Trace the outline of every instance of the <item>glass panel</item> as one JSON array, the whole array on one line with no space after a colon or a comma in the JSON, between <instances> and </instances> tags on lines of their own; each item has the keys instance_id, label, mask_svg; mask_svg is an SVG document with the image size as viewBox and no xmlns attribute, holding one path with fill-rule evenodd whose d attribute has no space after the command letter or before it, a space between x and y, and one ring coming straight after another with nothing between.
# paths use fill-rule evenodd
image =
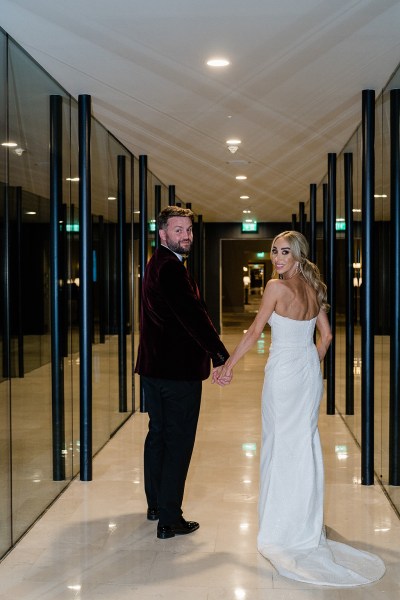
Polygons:
<instances>
[{"instance_id":1,"label":"glass panel","mask_svg":"<svg viewBox=\"0 0 400 600\"><path fill-rule=\"evenodd\" d=\"M388 156L385 151L385 143L388 142L387 152L390 147L389 135L384 140L384 108L383 95L377 100L375 109L376 121L375 161L375 244L376 250L374 271L377 283L376 289L375 308L376 315L375 326L375 431L374 439L375 443L374 453L375 467L378 476L383 477L384 463L388 463L388 418L390 367L389 354L389 335L390 331L389 322L388 304L385 299L390 298L389 279L389 271L390 259L388 242L390 234L390 219L387 214L388 200L389 195L385 183L384 165ZM383 445L384 439L386 442L384 449Z\"/></svg>"},{"instance_id":2,"label":"glass panel","mask_svg":"<svg viewBox=\"0 0 400 600\"><path fill-rule=\"evenodd\" d=\"M8 272L5 266L7 254L5 225L6 175L7 154L11 151L2 145L0 151L0 262L1 266L0 273L0 388L0 420L1 424L0 433L0 513L1 517L0 540L0 557L6 552L11 544L11 488L10 455L11 442L10 427L10 382L7 371L6 355L4 342L8 333L7 320L5 313L7 304L6 297L6 283L4 275ZM0 85L0 139L2 144L7 141L6 98L6 85ZM0 33L0 81L4 83L6 74L6 37Z\"/></svg>"},{"instance_id":3,"label":"glass panel","mask_svg":"<svg viewBox=\"0 0 400 600\"><path fill-rule=\"evenodd\" d=\"M354 415L346 415L346 391L344 386L343 393L343 399L339 406L340 411L348 426L355 436L358 442L361 443L361 342L360 315L360 287L362 280L362 274L361 269L355 268L353 273L354 299L354 362L353 366L354 380ZM353 220L354 242L353 252L354 256L353 265L361 262L361 208L362 204L361 189L361 163L360 132L358 129L343 150L343 153L351 153L353 158ZM343 373L345 373L345 347L343 344L343 352L339 360L342 364Z\"/></svg>"},{"instance_id":4,"label":"glass panel","mask_svg":"<svg viewBox=\"0 0 400 600\"><path fill-rule=\"evenodd\" d=\"M130 156L118 142L96 121L92 119L92 203L93 225L93 287L94 309L93 380L93 451L96 452L109 438L111 434L128 416L132 408L131 390L128 389L128 412L120 412L118 329L119 300L118 279L119 266L118 245L119 236L118 227L118 157L122 155L125 159L126 240L129 241L131 181L130 172ZM128 361L128 381L132 380L130 361ZM127 289L127 320L129 321L128 288ZM129 323L125 333L129 335Z\"/></svg>"},{"instance_id":5,"label":"glass panel","mask_svg":"<svg viewBox=\"0 0 400 600\"><path fill-rule=\"evenodd\" d=\"M10 239L10 262L11 348L12 446L13 542L17 540L65 486L65 481L53 482L51 378L50 349L50 326L49 263L50 259L49 198L49 94L62 94L62 90L17 46L9 44L9 136L18 145L9 155Z\"/></svg>"},{"instance_id":6,"label":"glass panel","mask_svg":"<svg viewBox=\"0 0 400 600\"><path fill-rule=\"evenodd\" d=\"M0 131L16 140L17 147L1 149L0 180L3 192L0 210L0 259L10 282L10 291L2 284L1 336L2 370L0 381L0 417L2 421L0 468L2 531L0 554L5 552L49 505L80 468L79 334L79 209L78 144L78 105L17 45L10 41L9 62L6 66L6 38L2 37L0 75L4 83L0 100ZM92 118L92 194L94 267L93 272L93 452L97 451L129 415L132 409L133 367L139 310L137 276L138 272L139 230L138 197L138 161L96 121ZM66 481L53 482L51 361L49 149L50 133L49 98L53 93L62 96L62 128L63 174L60 225L60 288L62 353L64 358L65 445L64 451ZM128 273L126 338L127 348L127 411L120 413L119 404L117 319L118 311L118 235L117 202L110 197L117 197L117 156L126 157L126 238L129 251L127 258ZM11 338L10 369L4 372L3 347L4 334L10 331ZM154 219L154 186L160 182L149 172L149 213ZM5 239L4 212L9 205L9 238ZM154 249L155 231L149 234L149 256ZM162 184L162 206L167 204L168 188ZM8 328L5 299L12 306ZM10 458L11 436L14 453ZM140 404L136 394L135 409ZM8 253L11 267L8 274Z\"/></svg>"},{"instance_id":7,"label":"glass panel","mask_svg":"<svg viewBox=\"0 0 400 600\"><path fill-rule=\"evenodd\" d=\"M379 268L378 273L380 294L379 301L380 313L383 325L381 335L381 344L376 356L376 371L379 375L376 384L378 388L376 406L376 414L379 418L376 422L375 462L377 471L386 489L391 500L400 512L400 487L388 486L389 474L389 424L390 402L390 325L391 319L390 304L387 300L391 295L390 283L392 255L390 212L391 208L390 187L390 89L399 88L400 78L399 73L397 73L388 87L383 93L380 99L381 107L380 113L381 145L381 150L377 166L379 177L377 181L376 192L380 197L376 199L376 210L380 228Z\"/></svg>"},{"instance_id":8,"label":"glass panel","mask_svg":"<svg viewBox=\"0 0 400 600\"><path fill-rule=\"evenodd\" d=\"M376 318L374 323L375 355L375 473L385 482L388 476L388 435L389 428L388 415L389 409L390 349L389 336L390 324L389 303L385 300L390 297L390 205L389 201L390 169L389 94L385 93L376 101L375 176L375 244L376 250L374 269L376 274L375 299ZM362 283L362 264L363 260L361 239L362 212L362 166L361 125L342 152L353 152L353 176L354 266L355 322L354 393L354 416L345 415L345 389L344 385L345 367L345 345L342 336L342 328L338 326L337 337L338 342L337 365L339 385L337 392L337 407L360 445L361 443L361 368L360 287ZM341 209L342 183L339 178L340 199L338 203L338 216ZM340 305L338 301L338 325L340 321ZM343 286L344 282L338 281L338 290Z\"/></svg>"}]
</instances>

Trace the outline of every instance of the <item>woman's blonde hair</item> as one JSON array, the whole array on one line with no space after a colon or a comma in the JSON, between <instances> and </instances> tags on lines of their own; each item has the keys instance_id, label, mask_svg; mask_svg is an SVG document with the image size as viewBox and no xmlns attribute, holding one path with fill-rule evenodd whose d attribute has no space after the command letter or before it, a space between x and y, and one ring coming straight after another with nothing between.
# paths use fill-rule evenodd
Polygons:
<instances>
[{"instance_id":1,"label":"woman's blonde hair","mask_svg":"<svg viewBox=\"0 0 400 600\"><path fill-rule=\"evenodd\" d=\"M321 279L320 272L317 266L308 259L309 247L308 243L304 235L299 232L293 230L291 231L285 231L276 236L272 243L272 248L278 239L283 238L288 242L294 260L298 262L300 273L311 287L315 289L319 306L326 312L330 309L327 303L327 288L325 284ZM276 272L274 269L273 276L276 276Z\"/></svg>"}]
</instances>

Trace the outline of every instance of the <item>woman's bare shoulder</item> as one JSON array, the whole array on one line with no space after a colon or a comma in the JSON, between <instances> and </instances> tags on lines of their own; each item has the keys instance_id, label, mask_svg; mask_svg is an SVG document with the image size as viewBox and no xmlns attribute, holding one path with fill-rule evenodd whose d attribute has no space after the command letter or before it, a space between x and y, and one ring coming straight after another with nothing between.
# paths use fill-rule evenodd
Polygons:
<instances>
[{"instance_id":1,"label":"woman's bare shoulder","mask_svg":"<svg viewBox=\"0 0 400 600\"><path fill-rule=\"evenodd\" d=\"M279 279L270 279L267 283L265 288L265 292L272 295L272 294L277 297L281 295L284 291L286 286L284 281Z\"/></svg>"},{"instance_id":2,"label":"woman's bare shoulder","mask_svg":"<svg viewBox=\"0 0 400 600\"><path fill-rule=\"evenodd\" d=\"M280 290L284 290L287 286L287 281L286 281L282 279L269 279L267 283L266 287L270 287L270 289Z\"/></svg>"},{"instance_id":3,"label":"woman's bare shoulder","mask_svg":"<svg viewBox=\"0 0 400 600\"><path fill-rule=\"evenodd\" d=\"M281 279L269 279L267 282L266 287L268 287L272 289L273 286L278 286L283 283Z\"/></svg>"}]
</instances>

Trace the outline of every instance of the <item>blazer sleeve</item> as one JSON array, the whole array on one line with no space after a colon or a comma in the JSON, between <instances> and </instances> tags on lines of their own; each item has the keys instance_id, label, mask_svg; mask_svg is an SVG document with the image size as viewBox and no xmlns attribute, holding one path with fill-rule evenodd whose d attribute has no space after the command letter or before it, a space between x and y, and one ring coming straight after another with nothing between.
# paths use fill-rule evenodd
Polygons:
<instances>
[{"instance_id":1,"label":"blazer sleeve","mask_svg":"<svg viewBox=\"0 0 400 600\"><path fill-rule=\"evenodd\" d=\"M159 284L166 302L173 313L182 326L209 355L214 367L224 364L230 355L222 342L208 314L204 303L201 298L196 284L192 281L186 268L179 260L172 260L165 263L159 271Z\"/></svg>"}]
</instances>

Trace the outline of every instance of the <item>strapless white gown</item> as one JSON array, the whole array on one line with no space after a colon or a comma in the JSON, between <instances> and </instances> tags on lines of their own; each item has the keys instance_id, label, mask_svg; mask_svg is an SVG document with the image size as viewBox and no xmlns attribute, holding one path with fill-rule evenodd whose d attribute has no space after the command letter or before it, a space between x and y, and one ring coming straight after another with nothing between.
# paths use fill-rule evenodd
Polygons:
<instances>
[{"instance_id":1,"label":"strapless white gown","mask_svg":"<svg viewBox=\"0 0 400 600\"><path fill-rule=\"evenodd\" d=\"M272 342L266 367L262 399L262 438L260 474L259 520L258 551L269 560L281 575L300 581L314 584L346 587L370 583L382 577L385 571L384 563L379 557L344 544L327 539L323 525L324 473L321 447L318 428L319 407L323 392L323 383L319 359L313 337L316 320L299 321L278 315L274 311L269 321L272 331Z\"/></svg>"}]
</instances>

